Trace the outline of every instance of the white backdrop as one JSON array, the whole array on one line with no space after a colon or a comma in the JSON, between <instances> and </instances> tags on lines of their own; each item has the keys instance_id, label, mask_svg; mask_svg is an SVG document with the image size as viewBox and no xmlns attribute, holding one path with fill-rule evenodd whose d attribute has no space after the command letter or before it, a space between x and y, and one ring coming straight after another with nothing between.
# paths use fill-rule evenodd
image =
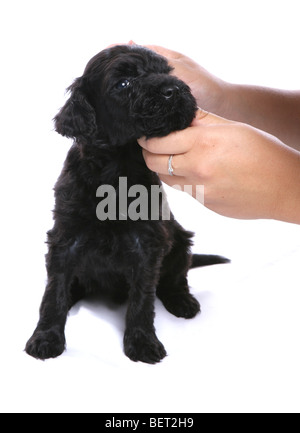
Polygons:
<instances>
[{"instance_id":1,"label":"white backdrop","mask_svg":"<svg viewBox=\"0 0 300 433\"><path fill-rule=\"evenodd\" d=\"M157 302L156 329L169 355L160 365L152 366L130 362L122 353L125 307L113 310L102 304L80 303L71 312L66 329L68 349L59 359L42 362L27 357L23 349L38 320L38 309L44 290L46 275L44 266L45 234L52 225L53 187L71 142L53 132L52 119L64 102L64 89L82 72L89 58L111 43L133 40L139 44L154 43L184 52L215 74L228 81L299 90L300 67L299 54L299 5L297 0L231 0L139 1L53 0L35 1L10 0L0 4L1 70L1 171L1 274L0 412L203 412L300 411L299 276L300 226L271 221L240 221L221 217L205 209L185 195L168 189L170 204L179 221L187 228L195 231L195 252L223 254L232 259L232 264L190 271L190 282L193 292L202 305L202 314L190 322L173 317Z\"/></svg>"}]
</instances>

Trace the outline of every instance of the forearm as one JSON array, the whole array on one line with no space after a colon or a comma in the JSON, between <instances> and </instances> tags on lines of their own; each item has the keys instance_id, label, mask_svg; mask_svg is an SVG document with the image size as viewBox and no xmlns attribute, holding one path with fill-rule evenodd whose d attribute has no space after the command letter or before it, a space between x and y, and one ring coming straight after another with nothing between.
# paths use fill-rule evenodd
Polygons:
<instances>
[{"instance_id":1,"label":"forearm","mask_svg":"<svg viewBox=\"0 0 300 433\"><path fill-rule=\"evenodd\" d=\"M282 172L278 171L277 182L277 198L273 218L280 220L300 224L300 153L286 147L286 150L283 148L280 158L283 163L282 166ZM273 161L268 162L273 164Z\"/></svg>"},{"instance_id":2,"label":"forearm","mask_svg":"<svg viewBox=\"0 0 300 433\"><path fill-rule=\"evenodd\" d=\"M230 84L213 75L191 59L177 52L162 47L150 45L149 48L166 57L173 68L173 74L177 76L189 85L195 97L200 108L225 118L248 124L265 131L277 137L286 144L295 149L300 150L300 91L292 91L278 90L255 86Z\"/></svg>"},{"instance_id":3,"label":"forearm","mask_svg":"<svg viewBox=\"0 0 300 433\"><path fill-rule=\"evenodd\" d=\"M249 124L257 128L265 131L277 137L289 146L300 151L300 91L289 91L279 90L255 86L240 85L236 85L224 83L222 95L222 100L216 113L224 117L237 121Z\"/></svg>"}]
</instances>

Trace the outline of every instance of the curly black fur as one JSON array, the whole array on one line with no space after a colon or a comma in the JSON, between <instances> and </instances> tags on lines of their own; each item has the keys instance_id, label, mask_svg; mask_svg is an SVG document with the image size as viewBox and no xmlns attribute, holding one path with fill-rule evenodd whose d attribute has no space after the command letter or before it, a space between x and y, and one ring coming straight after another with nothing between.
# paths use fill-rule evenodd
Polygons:
<instances>
[{"instance_id":1,"label":"curly black fur","mask_svg":"<svg viewBox=\"0 0 300 433\"><path fill-rule=\"evenodd\" d=\"M190 252L192 233L186 231L177 223L172 215L170 220L164 220L160 217L158 221L132 220L98 221L95 210L100 199L96 197L96 190L102 184L112 184L117 190L119 177L127 177L128 188L133 185L144 185L149 191L152 185L161 185L158 176L146 167L136 138L142 137L165 136L172 131L184 129L190 125L197 109L196 103L187 85L169 74L171 70L166 59L142 47L118 46L103 51L90 60L82 76L69 87L70 97L55 119L55 128L58 133L75 140L69 152L62 172L55 186L54 228L48 232L49 251L46 257L48 282L40 310L40 319L36 329L26 346L27 353L39 359L59 356L65 349L64 330L68 311L75 303L86 295L97 291L110 294L114 300L122 301L128 298L128 307L124 345L126 355L132 360L156 363L166 356L166 351L155 334L154 321L154 302L156 293L169 312L179 317L192 318L200 311L199 302L188 292L187 273L190 267L227 262L223 258L216 256L192 256Z\"/></svg>"}]
</instances>

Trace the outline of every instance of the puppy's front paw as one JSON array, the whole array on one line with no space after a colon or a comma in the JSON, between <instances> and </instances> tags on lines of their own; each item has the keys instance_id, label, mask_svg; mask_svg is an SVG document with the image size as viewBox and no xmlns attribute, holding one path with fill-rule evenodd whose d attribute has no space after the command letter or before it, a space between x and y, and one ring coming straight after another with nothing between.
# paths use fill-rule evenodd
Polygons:
<instances>
[{"instance_id":1,"label":"puppy's front paw","mask_svg":"<svg viewBox=\"0 0 300 433\"><path fill-rule=\"evenodd\" d=\"M33 335L29 340L26 345L25 350L27 354L38 359L44 360L50 358L54 358L62 354L65 349L65 336L55 329L51 329L46 331L36 330Z\"/></svg>"},{"instance_id":2,"label":"puppy's front paw","mask_svg":"<svg viewBox=\"0 0 300 433\"><path fill-rule=\"evenodd\" d=\"M196 316L196 314L200 312L200 305L198 301L189 293L184 294L176 295L166 297L161 299L165 307L169 312L177 317L180 317L188 319Z\"/></svg>"},{"instance_id":3,"label":"puppy's front paw","mask_svg":"<svg viewBox=\"0 0 300 433\"><path fill-rule=\"evenodd\" d=\"M157 338L154 331L148 332L140 329L136 329L132 331L126 331L124 338L124 347L125 353L131 360L136 362L141 361L146 363L153 364L160 362L167 354L163 345Z\"/></svg>"}]
</instances>

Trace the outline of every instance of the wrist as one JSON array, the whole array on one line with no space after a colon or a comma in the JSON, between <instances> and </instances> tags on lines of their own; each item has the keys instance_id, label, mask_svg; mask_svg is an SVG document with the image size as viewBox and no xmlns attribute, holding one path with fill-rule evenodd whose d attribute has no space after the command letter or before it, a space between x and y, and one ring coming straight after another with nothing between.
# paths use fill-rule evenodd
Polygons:
<instances>
[{"instance_id":1,"label":"wrist","mask_svg":"<svg viewBox=\"0 0 300 433\"><path fill-rule=\"evenodd\" d=\"M214 77L212 81L211 79L211 84L207 91L207 95L206 99L207 101L207 105L199 103L200 107L223 118L228 119L235 120L234 109L237 91L237 85L229 83L218 78Z\"/></svg>"},{"instance_id":2,"label":"wrist","mask_svg":"<svg viewBox=\"0 0 300 433\"><path fill-rule=\"evenodd\" d=\"M230 120L239 121L244 120L239 118L240 113L243 108L241 100L241 86L239 85L223 81L223 82L219 83L219 106L217 114L225 118Z\"/></svg>"}]
</instances>

